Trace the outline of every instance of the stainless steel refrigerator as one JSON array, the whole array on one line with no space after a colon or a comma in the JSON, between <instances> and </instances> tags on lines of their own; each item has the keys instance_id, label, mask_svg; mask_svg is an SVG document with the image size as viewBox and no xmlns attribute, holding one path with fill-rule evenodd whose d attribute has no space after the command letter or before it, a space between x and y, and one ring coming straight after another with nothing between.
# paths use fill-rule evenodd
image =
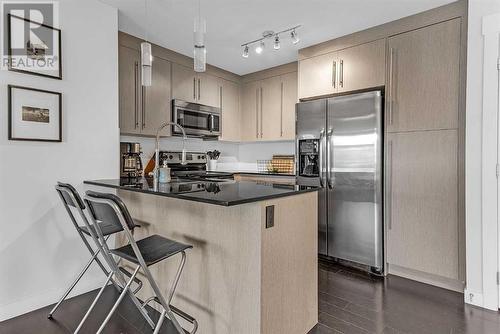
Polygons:
<instances>
[{"instance_id":1,"label":"stainless steel refrigerator","mask_svg":"<svg viewBox=\"0 0 500 334\"><path fill-rule=\"evenodd\" d=\"M320 254L334 258L345 260L366 266L372 271L378 273L383 273L383 205L382 201L383 149L382 127L383 97L381 90L298 103L297 108L296 141L297 183L307 185L319 185L324 188L319 192L318 245Z\"/></svg>"}]
</instances>

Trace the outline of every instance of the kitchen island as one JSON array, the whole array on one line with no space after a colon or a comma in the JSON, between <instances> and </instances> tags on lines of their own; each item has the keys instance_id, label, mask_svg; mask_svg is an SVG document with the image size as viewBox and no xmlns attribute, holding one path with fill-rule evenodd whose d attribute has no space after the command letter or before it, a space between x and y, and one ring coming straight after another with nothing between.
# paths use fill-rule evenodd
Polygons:
<instances>
[{"instance_id":1,"label":"kitchen island","mask_svg":"<svg viewBox=\"0 0 500 334\"><path fill-rule=\"evenodd\" d=\"M199 322L199 333L216 334L306 334L318 322L317 261L317 188L292 185L239 181L207 182L179 180L153 187L152 180L109 180L85 181L89 185L115 189L127 206L132 216L141 227L136 232L137 240L152 234L159 234L194 246L187 254L187 262L172 304L194 316ZM179 260L175 259L150 267L161 288L169 289ZM146 299L152 293L145 286L139 296ZM119 237L116 244L121 245L125 240Z\"/></svg>"}]
</instances>

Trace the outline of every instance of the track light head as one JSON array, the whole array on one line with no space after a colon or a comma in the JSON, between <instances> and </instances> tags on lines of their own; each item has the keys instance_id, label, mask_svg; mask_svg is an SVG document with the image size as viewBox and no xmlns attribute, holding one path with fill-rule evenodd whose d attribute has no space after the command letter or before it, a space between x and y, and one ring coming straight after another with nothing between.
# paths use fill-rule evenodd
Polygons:
<instances>
[{"instance_id":1,"label":"track light head","mask_svg":"<svg viewBox=\"0 0 500 334\"><path fill-rule=\"evenodd\" d=\"M275 35L274 44L274 48L275 50L279 50L280 48L280 42L279 35L277 34Z\"/></svg>"},{"instance_id":2,"label":"track light head","mask_svg":"<svg viewBox=\"0 0 500 334\"><path fill-rule=\"evenodd\" d=\"M248 45L245 45L243 50L242 57L247 58L249 57L249 49Z\"/></svg>"},{"instance_id":3,"label":"track light head","mask_svg":"<svg viewBox=\"0 0 500 334\"><path fill-rule=\"evenodd\" d=\"M295 29L294 28L291 32L291 36L292 42L294 45L298 43L300 40L300 38L299 38Z\"/></svg>"},{"instance_id":4,"label":"track light head","mask_svg":"<svg viewBox=\"0 0 500 334\"><path fill-rule=\"evenodd\" d=\"M256 45L255 51L257 54L261 54L263 51L265 47L265 44L263 40L261 41L260 42L257 46Z\"/></svg>"}]
</instances>

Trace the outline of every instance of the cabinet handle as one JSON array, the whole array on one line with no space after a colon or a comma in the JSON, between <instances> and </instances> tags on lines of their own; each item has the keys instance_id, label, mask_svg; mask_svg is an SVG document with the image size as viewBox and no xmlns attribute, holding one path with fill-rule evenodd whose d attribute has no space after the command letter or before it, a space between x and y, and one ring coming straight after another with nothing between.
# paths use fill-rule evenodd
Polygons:
<instances>
[{"instance_id":1,"label":"cabinet handle","mask_svg":"<svg viewBox=\"0 0 500 334\"><path fill-rule=\"evenodd\" d=\"M284 91L284 85L282 81L281 84L281 100L280 117L280 137L283 137L283 109L284 95L283 97Z\"/></svg>"},{"instance_id":2,"label":"cabinet handle","mask_svg":"<svg viewBox=\"0 0 500 334\"><path fill-rule=\"evenodd\" d=\"M386 217L388 229L391 230L392 228L392 180L393 158L393 144L392 140L388 140L388 163L387 178L388 182L387 189L387 193L386 200L387 198L386 211Z\"/></svg>"},{"instance_id":3,"label":"cabinet handle","mask_svg":"<svg viewBox=\"0 0 500 334\"><path fill-rule=\"evenodd\" d=\"M344 64L343 60L340 60L340 75L339 84L342 89L344 86Z\"/></svg>"},{"instance_id":4,"label":"cabinet handle","mask_svg":"<svg viewBox=\"0 0 500 334\"><path fill-rule=\"evenodd\" d=\"M260 137L259 136L259 119L258 121L259 115L258 109L259 107L259 91L260 90L256 89L256 107L255 111L256 115L256 138Z\"/></svg>"},{"instance_id":5,"label":"cabinet handle","mask_svg":"<svg viewBox=\"0 0 500 334\"><path fill-rule=\"evenodd\" d=\"M389 89L388 110L388 118L389 125L393 125L393 110L394 98L393 91L394 61L394 54L395 50L391 46L390 50L389 65Z\"/></svg>"},{"instance_id":6,"label":"cabinet handle","mask_svg":"<svg viewBox=\"0 0 500 334\"><path fill-rule=\"evenodd\" d=\"M196 100L196 78L193 78L193 99Z\"/></svg>"},{"instance_id":7,"label":"cabinet handle","mask_svg":"<svg viewBox=\"0 0 500 334\"><path fill-rule=\"evenodd\" d=\"M333 88L336 88L336 71L337 65L335 59L332 63L332 84Z\"/></svg>"},{"instance_id":8,"label":"cabinet handle","mask_svg":"<svg viewBox=\"0 0 500 334\"><path fill-rule=\"evenodd\" d=\"M263 138L263 89L261 86L260 91L260 138Z\"/></svg>"},{"instance_id":9,"label":"cabinet handle","mask_svg":"<svg viewBox=\"0 0 500 334\"><path fill-rule=\"evenodd\" d=\"M137 129L138 125L139 125L138 120L138 63L136 60L135 64L134 73L134 129Z\"/></svg>"},{"instance_id":10,"label":"cabinet handle","mask_svg":"<svg viewBox=\"0 0 500 334\"><path fill-rule=\"evenodd\" d=\"M220 109L224 108L223 107L223 88L221 85L219 88L220 104Z\"/></svg>"},{"instance_id":11,"label":"cabinet handle","mask_svg":"<svg viewBox=\"0 0 500 334\"><path fill-rule=\"evenodd\" d=\"M198 79L198 101L201 100L201 79Z\"/></svg>"},{"instance_id":12,"label":"cabinet handle","mask_svg":"<svg viewBox=\"0 0 500 334\"><path fill-rule=\"evenodd\" d=\"M142 86L141 93L142 111L141 115L142 121L142 129L144 129L146 125L145 118L146 101L145 96L145 91L146 87Z\"/></svg>"}]
</instances>

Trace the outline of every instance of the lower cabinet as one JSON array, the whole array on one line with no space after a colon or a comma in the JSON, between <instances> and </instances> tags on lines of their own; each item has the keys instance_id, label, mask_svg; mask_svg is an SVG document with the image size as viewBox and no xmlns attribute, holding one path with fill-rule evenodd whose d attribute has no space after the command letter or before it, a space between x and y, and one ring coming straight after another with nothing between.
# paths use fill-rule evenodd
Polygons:
<instances>
[{"instance_id":1,"label":"lower cabinet","mask_svg":"<svg viewBox=\"0 0 500 334\"><path fill-rule=\"evenodd\" d=\"M390 273L392 265L396 270L408 270L452 280L460 279L458 204L458 168L457 164L458 136L457 130L439 130L388 134L386 156L386 218L387 240L387 259Z\"/></svg>"},{"instance_id":2,"label":"lower cabinet","mask_svg":"<svg viewBox=\"0 0 500 334\"><path fill-rule=\"evenodd\" d=\"M237 181L249 181L261 183L267 183L287 185L295 185L295 177L293 176L266 175L252 174L235 174L233 178Z\"/></svg>"}]
</instances>

